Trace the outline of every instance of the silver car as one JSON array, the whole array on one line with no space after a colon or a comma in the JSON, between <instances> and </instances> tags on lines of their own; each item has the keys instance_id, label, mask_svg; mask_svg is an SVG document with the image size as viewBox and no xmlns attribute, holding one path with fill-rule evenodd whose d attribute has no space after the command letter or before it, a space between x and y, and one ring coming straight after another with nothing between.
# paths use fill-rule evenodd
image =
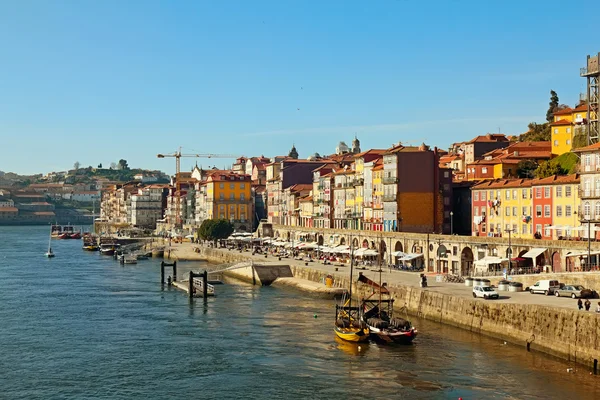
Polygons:
<instances>
[{"instance_id":1,"label":"silver car","mask_svg":"<svg viewBox=\"0 0 600 400\"><path fill-rule=\"evenodd\" d=\"M585 290L583 286L579 285L566 285L561 288L556 290L555 291L555 296L558 297L569 297L573 298L573 299L582 297L582 291L584 291Z\"/></svg>"}]
</instances>

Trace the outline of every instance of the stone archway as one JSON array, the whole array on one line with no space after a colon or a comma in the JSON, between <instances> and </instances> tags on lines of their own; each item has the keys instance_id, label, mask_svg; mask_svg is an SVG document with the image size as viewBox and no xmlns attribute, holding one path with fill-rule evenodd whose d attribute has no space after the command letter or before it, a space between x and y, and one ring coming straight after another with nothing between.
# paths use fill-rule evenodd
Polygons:
<instances>
[{"instance_id":1,"label":"stone archway","mask_svg":"<svg viewBox=\"0 0 600 400\"><path fill-rule=\"evenodd\" d=\"M561 262L560 252L556 251L552 254L551 260L553 272L563 272L563 270Z\"/></svg>"},{"instance_id":2,"label":"stone archway","mask_svg":"<svg viewBox=\"0 0 600 400\"><path fill-rule=\"evenodd\" d=\"M403 251L403 247L401 242L400 241L396 241L394 249L394 251L398 251L402 252Z\"/></svg>"},{"instance_id":3,"label":"stone archway","mask_svg":"<svg viewBox=\"0 0 600 400\"><path fill-rule=\"evenodd\" d=\"M344 237L341 237L340 240L339 244L341 245L345 245L346 243L346 241Z\"/></svg>"},{"instance_id":4,"label":"stone archway","mask_svg":"<svg viewBox=\"0 0 600 400\"><path fill-rule=\"evenodd\" d=\"M364 239L362 242L362 246L363 248L367 248L369 247L369 243L367 239Z\"/></svg>"},{"instance_id":5,"label":"stone archway","mask_svg":"<svg viewBox=\"0 0 600 400\"><path fill-rule=\"evenodd\" d=\"M354 238L352 241L352 247L354 248L358 248L358 246L359 242L357 238Z\"/></svg>"},{"instance_id":6,"label":"stone archway","mask_svg":"<svg viewBox=\"0 0 600 400\"><path fill-rule=\"evenodd\" d=\"M448 273L448 264L447 255L448 251L444 244L440 244L438 247L437 252L436 252L438 260L437 267L437 273L440 274L444 274Z\"/></svg>"},{"instance_id":7,"label":"stone archway","mask_svg":"<svg viewBox=\"0 0 600 400\"><path fill-rule=\"evenodd\" d=\"M317 242L319 246L323 246L324 240L323 236L322 235L318 235Z\"/></svg>"},{"instance_id":8,"label":"stone archway","mask_svg":"<svg viewBox=\"0 0 600 400\"><path fill-rule=\"evenodd\" d=\"M461 275L464 276L471 276L472 272L474 257L472 250L470 247L465 247L461 252Z\"/></svg>"}]
</instances>

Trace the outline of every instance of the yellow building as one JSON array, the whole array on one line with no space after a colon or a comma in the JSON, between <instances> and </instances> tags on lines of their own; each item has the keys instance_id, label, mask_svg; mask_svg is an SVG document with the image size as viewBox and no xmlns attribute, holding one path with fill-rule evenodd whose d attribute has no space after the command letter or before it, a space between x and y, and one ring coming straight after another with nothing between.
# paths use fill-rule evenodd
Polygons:
<instances>
[{"instance_id":1,"label":"yellow building","mask_svg":"<svg viewBox=\"0 0 600 400\"><path fill-rule=\"evenodd\" d=\"M371 222L371 230L378 231L383 231L383 197L384 193L383 180L383 175L384 169L382 160L378 160L375 164L372 170L373 188L372 202L373 214Z\"/></svg>"},{"instance_id":2,"label":"yellow building","mask_svg":"<svg viewBox=\"0 0 600 400\"><path fill-rule=\"evenodd\" d=\"M555 155L560 155L571 151L574 136L580 131L585 132L585 120L587 116L587 104L583 104L573 109L569 108L554 113L554 121L550 124L551 130L552 154Z\"/></svg>"},{"instance_id":3,"label":"yellow building","mask_svg":"<svg viewBox=\"0 0 600 400\"><path fill-rule=\"evenodd\" d=\"M251 185L251 175L239 174L229 171L220 171L209 176L206 182L206 193L207 215L208 219L225 219L229 220L237 227L243 225L251 229L253 220L252 198Z\"/></svg>"}]
</instances>

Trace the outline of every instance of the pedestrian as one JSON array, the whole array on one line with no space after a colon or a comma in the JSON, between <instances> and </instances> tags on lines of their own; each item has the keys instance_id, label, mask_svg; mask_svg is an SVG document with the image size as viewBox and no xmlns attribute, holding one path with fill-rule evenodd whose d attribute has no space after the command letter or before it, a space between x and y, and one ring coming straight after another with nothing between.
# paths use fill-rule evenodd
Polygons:
<instances>
[{"instance_id":1,"label":"pedestrian","mask_svg":"<svg viewBox=\"0 0 600 400\"><path fill-rule=\"evenodd\" d=\"M600 303L599 301L598 306L596 310L596 313L600 313Z\"/></svg>"},{"instance_id":2,"label":"pedestrian","mask_svg":"<svg viewBox=\"0 0 600 400\"><path fill-rule=\"evenodd\" d=\"M586 299L585 303L584 303L586 311L589 311L591 306L591 301L590 303L589 299Z\"/></svg>"},{"instance_id":3,"label":"pedestrian","mask_svg":"<svg viewBox=\"0 0 600 400\"><path fill-rule=\"evenodd\" d=\"M577 303L579 311L580 310L584 309L583 308L583 303L581 299L582 298L580 298Z\"/></svg>"}]
</instances>

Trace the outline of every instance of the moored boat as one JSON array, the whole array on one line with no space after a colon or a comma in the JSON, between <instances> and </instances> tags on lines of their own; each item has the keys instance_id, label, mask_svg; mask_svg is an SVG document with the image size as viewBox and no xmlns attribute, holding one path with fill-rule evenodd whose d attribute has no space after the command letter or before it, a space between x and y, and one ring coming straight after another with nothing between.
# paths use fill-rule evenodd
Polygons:
<instances>
[{"instance_id":1,"label":"moored boat","mask_svg":"<svg viewBox=\"0 0 600 400\"><path fill-rule=\"evenodd\" d=\"M353 247L351 245L350 270L350 286L349 295L347 300L343 299L341 305L336 305L336 312L334 326L334 333L341 339L352 342L363 342L369 340L369 330L364 323L361 317L361 307L352 307L353 265L354 258Z\"/></svg>"},{"instance_id":2,"label":"moored boat","mask_svg":"<svg viewBox=\"0 0 600 400\"><path fill-rule=\"evenodd\" d=\"M118 244L102 244L100 247L100 253L104 255L108 255L111 256L115 254L115 252L119 246Z\"/></svg>"},{"instance_id":3,"label":"moored boat","mask_svg":"<svg viewBox=\"0 0 600 400\"><path fill-rule=\"evenodd\" d=\"M81 239L82 237L81 232L76 232L71 234L70 233L70 238L73 239Z\"/></svg>"}]
</instances>

